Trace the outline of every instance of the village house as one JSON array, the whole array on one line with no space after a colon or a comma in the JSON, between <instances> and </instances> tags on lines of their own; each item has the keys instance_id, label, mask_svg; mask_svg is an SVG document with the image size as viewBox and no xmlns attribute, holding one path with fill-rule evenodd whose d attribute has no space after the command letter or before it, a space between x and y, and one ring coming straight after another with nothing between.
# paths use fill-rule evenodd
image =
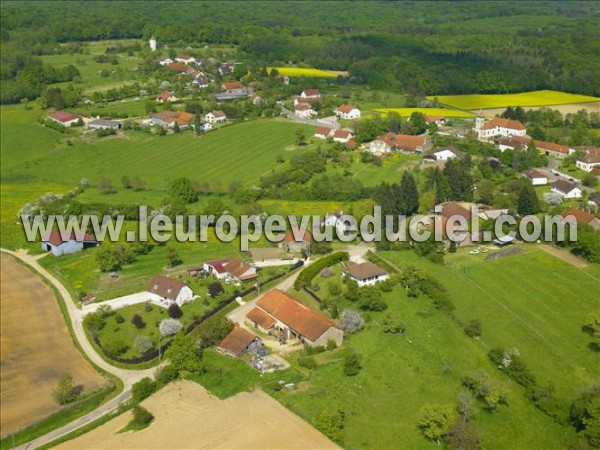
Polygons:
<instances>
[{"instance_id":1,"label":"village house","mask_svg":"<svg viewBox=\"0 0 600 450\"><path fill-rule=\"evenodd\" d=\"M195 85L199 88L203 89L209 86L209 78L204 75L205 74L199 73L192 82Z\"/></svg>"},{"instance_id":2,"label":"village house","mask_svg":"<svg viewBox=\"0 0 600 450\"><path fill-rule=\"evenodd\" d=\"M562 212L561 215L563 218L567 218L569 216L573 216L578 224L586 224L591 226L595 231L600 231L600 218L594 215L578 208L572 208Z\"/></svg>"},{"instance_id":3,"label":"village house","mask_svg":"<svg viewBox=\"0 0 600 450\"><path fill-rule=\"evenodd\" d=\"M576 167L584 171L588 172L592 172L595 167L600 167L600 148L590 148L585 150L585 155L577 158L576 163Z\"/></svg>"},{"instance_id":4,"label":"village house","mask_svg":"<svg viewBox=\"0 0 600 450\"><path fill-rule=\"evenodd\" d=\"M64 111L57 111L48 116L48 120L49 119L65 127L69 127L78 124L80 120L80 117L74 114Z\"/></svg>"},{"instance_id":5,"label":"village house","mask_svg":"<svg viewBox=\"0 0 600 450\"><path fill-rule=\"evenodd\" d=\"M149 121L151 125L156 125L160 126L164 128L174 128L176 124L180 129L188 128L193 117L191 113L180 111L163 111L153 115Z\"/></svg>"},{"instance_id":6,"label":"village house","mask_svg":"<svg viewBox=\"0 0 600 450\"><path fill-rule=\"evenodd\" d=\"M548 184L548 179L546 174L538 170L534 169L528 169L523 172L523 175L531 181L532 185L536 186L540 186Z\"/></svg>"},{"instance_id":7,"label":"village house","mask_svg":"<svg viewBox=\"0 0 600 450\"><path fill-rule=\"evenodd\" d=\"M361 117L361 113L359 109L349 104L345 104L338 107L335 112L335 115L342 119L348 120L357 119Z\"/></svg>"},{"instance_id":8,"label":"village house","mask_svg":"<svg viewBox=\"0 0 600 450\"><path fill-rule=\"evenodd\" d=\"M157 96L156 101L160 103L177 101L177 97L173 94L167 91L163 91Z\"/></svg>"},{"instance_id":9,"label":"village house","mask_svg":"<svg viewBox=\"0 0 600 450\"><path fill-rule=\"evenodd\" d=\"M246 318L257 327L277 337L281 343L293 338L308 346L324 346L330 341L334 341L338 347L343 343L343 331L329 319L304 305L286 293L274 288L257 301L255 308L247 314Z\"/></svg>"},{"instance_id":10,"label":"village house","mask_svg":"<svg viewBox=\"0 0 600 450\"><path fill-rule=\"evenodd\" d=\"M284 85L289 85L290 81L290 77L286 75L282 75L284 76L281 76L281 84Z\"/></svg>"},{"instance_id":11,"label":"village house","mask_svg":"<svg viewBox=\"0 0 600 450\"><path fill-rule=\"evenodd\" d=\"M534 143L539 151L544 153L547 156L552 157L558 159L562 159L574 153L576 150L565 145L549 142L537 140L534 140Z\"/></svg>"},{"instance_id":12,"label":"village house","mask_svg":"<svg viewBox=\"0 0 600 450\"><path fill-rule=\"evenodd\" d=\"M302 91L300 95L301 98L312 99L319 99L321 98L321 94L319 90L317 89L309 89Z\"/></svg>"},{"instance_id":13,"label":"village house","mask_svg":"<svg viewBox=\"0 0 600 450\"><path fill-rule=\"evenodd\" d=\"M299 103L299 104L295 106L295 113L298 117L306 119L310 119L313 116L317 115L317 112L313 110L310 104L304 103Z\"/></svg>"},{"instance_id":14,"label":"village house","mask_svg":"<svg viewBox=\"0 0 600 450\"><path fill-rule=\"evenodd\" d=\"M262 340L253 334L236 324L235 324L234 329L218 344L217 349L220 352L236 358L240 356L244 353L262 347Z\"/></svg>"},{"instance_id":15,"label":"village house","mask_svg":"<svg viewBox=\"0 0 600 450\"><path fill-rule=\"evenodd\" d=\"M357 282L358 286L361 287L371 285L389 279L389 273L375 264L367 261L362 263L347 263L343 269L342 276L346 276Z\"/></svg>"},{"instance_id":16,"label":"village house","mask_svg":"<svg viewBox=\"0 0 600 450\"><path fill-rule=\"evenodd\" d=\"M434 123L438 126L442 126L445 125L445 118L442 116L427 116L426 115L425 120L428 125L430 125Z\"/></svg>"},{"instance_id":17,"label":"village house","mask_svg":"<svg viewBox=\"0 0 600 450\"><path fill-rule=\"evenodd\" d=\"M205 122L200 124L200 129L202 132L206 132L212 130L213 126L211 123Z\"/></svg>"},{"instance_id":18,"label":"village house","mask_svg":"<svg viewBox=\"0 0 600 450\"><path fill-rule=\"evenodd\" d=\"M51 252L55 256L76 253L88 248L95 247L99 244L95 237L87 233L79 237L74 232L61 234L59 230L53 230L47 235L42 237L41 244L42 250Z\"/></svg>"},{"instance_id":19,"label":"village house","mask_svg":"<svg viewBox=\"0 0 600 450\"><path fill-rule=\"evenodd\" d=\"M226 63L219 65L218 71L220 75L224 76L233 74L235 69L234 64Z\"/></svg>"},{"instance_id":20,"label":"village house","mask_svg":"<svg viewBox=\"0 0 600 450\"><path fill-rule=\"evenodd\" d=\"M551 190L565 198L582 198L582 190L575 184L566 180L556 180L552 185Z\"/></svg>"},{"instance_id":21,"label":"village house","mask_svg":"<svg viewBox=\"0 0 600 450\"><path fill-rule=\"evenodd\" d=\"M169 306L172 304L176 304L180 306L194 299L195 296L191 288L182 281L178 279L172 278L162 275L155 275L150 281L146 287L146 291L151 299L161 303L165 306Z\"/></svg>"},{"instance_id":22,"label":"village house","mask_svg":"<svg viewBox=\"0 0 600 450\"><path fill-rule=\"evenodd\" d=\"M176 56L175 61L184 64L194 64L196 63L196 59L192 56L185 54L181 54Z\"/></svg>"},{"instance_id":23,"label":"village house","mask_svg":"<svg viewBox=\"0 0 600 450\"><path fill-rule=\"evenodd\" d=\"M474 131L479 139L490 139L499 136L508 136L512 135L519 136L525 136L526 132L526 128L520 121L509 119L505 119L498 117L486 122L483 117L477 117L476 119Z\"/></svg>"},{"instance_id":24,"label":"village house","mask_svg":"<svg viewBox=\"0 0 600 450\"><path fill-rule=\"evenodd\" d=\"M351 140L353 136L351 131L338 129L334 131L333 136L333 141L342 143L346 143Z\"/></svg>"},{"instance_id":25,"label":"village house","mask_svg":"<svg viewBox=\"0 0 600 450\"><path fill-rule=\"evenodd\" d=\"M171 62L168 66L171 70L178 72L182 74L195 74L196 70L190 66L183 64L175 62Z\"/></svg>"},{"instance_id":26,"label":"village house","mask_svg":"<svg viewBox=\"0 0 600 450\"><path fill-rule=\"evenodd\" d=\"M174 62L172 59L168 58L160 58L158 61L158 63L162 66L168 66Z\"/></svg>"},{"instance_id":27,"label":"village house","mask_svg":"<svg viewBox=\"0 0 600 450\"><path fill-rule=\"evenodd\" d=\"M262 98L258 95L253 93L249 95L248 98L255 106L258 106L262 104Z\"/></svg>"},{"instance_id":28,"label":"village house","mask_svg":"<svg viewBox=\"0 0 600 450\"><path fill-rule=\"evenodd\" d=\"M288 252L301 252L303 251L308 252L310 249L310 245L312 238L310 233L307 229L302 236L296 237L291 229L286 234L283 239L279 244L279 246Z\"/></svg>"},{"instance_id":29,"label":"village house","mask_svg":"<svg viewBox=\"0 0 600 450\"><path fill-rule=\"evenodd\" d=\"M344 218L344 212L340 210L332 214L326 213L322 226L327 227L335 227L338 236L347 235L354 232L358 231L357 227Z\"/></svg>"},{"instance_id":30,"label":"village house","mask_svg":"<svg viewBox=\"0 0 600 450\"><path fill-rule=\"evenodd\" d=\"M258 276L255 267L237 258L227 258L213 261L205 262L203 266L204 270L218 279L229 280L237 283L257 278Z\"/></svg>"},{"instance_id":31,"label":"village house","mask_svg":"<svg viewBox=\"0 0 600 450\"><path fill-rule=\"evenodd\" d=\"M446 147L428 152L424 157L424 162L444 162L450 159L455 158L459 156L459 152L453 147Z\"/></svg>"},{"instance_id":32,"label":"village house","mask_svg":"<svg viewBox=\"0 0 600 450\"><path fill-rule=\"evenodd\" d=\"M223 122L227 120L226 114L222 111L220 110L216 110L211 112L210 112L205 115L205 121L209 124L213 124Z\"/></svg>"},{"instance_id":33,"label":"village house","mask_svg":"<svg viewBox=\"0 0 600 450\"><path fill-rule=\"evenodd\" d=\"M366 146L367 150L373 153L381 155L389 154L393 151L416 152L422 152L428 147L428 141L425 135L418 136L390 133L380 136Z\"/></svg>"},{"instance_id":34,"label":"village house","mask_svg":"<svg viewBox=\"0 0 600 450\"><path fill-rule=\"evenodd\" d=\"M122 128L122 123L118 121L113 120L101 119L98 118L91 121L86 125L90 129L112 129L116 130Z\"/></svg>"},{"instance_id":35,"label":"village house","mask_svg":"<svg viewBox=\"0 0 600 450\"><path fill-rule=\"evenodd\" d=\"M331 136L332 136L334 130L328 127L317 127L315 130L314 137L321 139L326 139Z\"/></svg>"},{"instance_id":36,"label":"village house","mask_svg":"<svg viewBox=\"0 0 600 450\"><path fill-rule=\"evenodd\" d=\"M504 152L505 150L520 151L526 150L531 141L531 138L527 136L503 136L496 139L496 145L501 152Z\"/></svg>"},{"instance_id":37,"label":"village house","mask_svg":"<svg viewBox=\"0 0 600 450\"><path fill-rule=\"evenodd\" d=\"M294 100L294 105L295 107L301 104L307 104L311 106L321 104L321 100L318 98L309 98L295 97Z\"/></svg>"},{"instance_id":38,"label":"village house","mask_svg":"<svg viewBox=\"0 0 600 450\"><path fill-rule=\"evenodd\" d=\"M575 150L567 146L561 144L538 140L533 140L528 136L507 136L499 138L496 142L497 147L502 151L509 150L517 151L521 150L525 150L531 145L532 141L537 150L543 153L547 156L558 159L562 159L575 152Z\"/></svg>"},{"instance_id":39,"label":"village house","mask_svg":"<svg viewBox=\"0 0 600 450\"><path fill-rule=\"evenodd\" d=\"M238 81L232 81L230 82L223 82L221 86L221 91L224 93L234 95L247 95L249 90Z\"/></svg>"}]
</instances>

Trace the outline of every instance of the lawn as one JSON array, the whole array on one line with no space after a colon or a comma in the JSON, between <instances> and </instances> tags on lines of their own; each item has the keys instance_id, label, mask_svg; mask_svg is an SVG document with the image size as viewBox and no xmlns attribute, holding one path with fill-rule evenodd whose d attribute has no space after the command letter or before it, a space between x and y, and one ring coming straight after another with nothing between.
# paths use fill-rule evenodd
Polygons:
<instances>
[{"instance_id":1,"label":"lawn","mask_svg":"<svg viewBox=\"0 0 600 450\"><path fill-rule=\"evenodd\" d=\"M599 101L600 99L595 97L549 90L536 91L513 94L491 94L461 95L433 96L427 98L434 101L436 98L439 103L462 109L470 110L490 108L496 108L512 106L514 107L518 106L527 107L579 103Z\"/></svg>"},{"instance_id":2,"label":"lawn","mask_svg":"<svg viewBox=\"0 0 600 450\"><path fill-rule=\"evenodd\" d=\"M417 418L421 407L426 404L455 403L458 394L462 389L461 380L464 373L485 371L495 379L501 380L510 390L509 406L501 406L494 412L486 411L481 403L477 404L478 412L474 420L479 429L483 448L564 448L574 440L574 430L558 425L534 408L524 396L523 389L506 378L488 361L485 348L476 341L468 337L448 316L432 307L430 300L422 296L416 299L409 299L402 288L397 288L392 292L383 295L389 306L386 312L362 313L368 319L365 329L354 335L345 334L345 347L355 350L361 355L363 370L356 377L346 377L342 371L343 352L324 353L315 358L319 364L306 382L299 385L298 391L278 398L290 409L317 426L320 412L331 409L332 405L340 405L346 415L343 443L343 448L436 448L436 444L427 442L417 428ZM404 335L385 334L381 329L382 321L387 313L399 316L407 327ZM326 279L318 277L314 280L322 286L318 294L327 298L327 286L330 282L337 284L338 271L334 271L334 277ZM346 307L359 308L346 300L339 298L340 310ZM387 253L387 257L398 256L399 263L407 253ZM305 297L292 289L291 293L305 301Z\"/></svg>"},{"instance_id":3,"label":"lawn","mask_svg":"<svg viewBox=\"0 0 600 450\"><path fill-rule=\"evenodd\" d=\"M337 78L338 74L334 72L319 69L311 68L280 67L269 67L266 69L270 72L272 69L276 69L280 74L285 75L291 77L300 77L323 78Z\"/></svg>"},{"instance_id":4,"label":"lawn","mask_svg":"<svg viewBox=\"0 0 600 450\"><path fill-rule=\"evenodd\" d=\"M474 117L474 114L468 112L448 109L444 108L380 108L375 110L386 115L392 112L399 114L402 117L408 117L414 112L419 112L427 116L441 116L447 118L469 118Z\"/></svg>"}]
</instances>

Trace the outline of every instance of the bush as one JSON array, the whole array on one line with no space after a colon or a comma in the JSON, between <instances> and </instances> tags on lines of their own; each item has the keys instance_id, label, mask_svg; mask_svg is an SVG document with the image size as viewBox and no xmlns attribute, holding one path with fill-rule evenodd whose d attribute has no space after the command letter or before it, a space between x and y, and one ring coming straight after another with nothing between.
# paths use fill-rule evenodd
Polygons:
<instances>
[{"instance_id":1,"label":"bush","mask_svg":"<svg viewBox=\"0 0 600 450\"><path fill-rule=\"evenodd\" d=\"M104 349L108 355L113 356L119 356L123 354L128 351L130 346L124 341L120 339L116 339L111 341L104 345Z\"/></svg>"},{"instance_id":2,"label":"bush","mask_svg":"<svg viewBox=\"0 0 600 450\"><path fill-rule=\"evenodd\" d=\"M161 321L159 326L159 330L162 336L170 336L176 334L183 329L182 323L175 319L169 318L170 319L165 319Z\"/></svg>"},{"instance_id":3,"label":"bush","mask_svg":"<svg viewBox=\"0 0 600 450\"><path fill-rule=\"evenodd\" d=\"M317 417L316 426L321 432L335 442L339 443L343 443L343 432L345 425L345 414L340 406L329 406L330 409L322 410Z\"/></svg>"},{"instance_id":4,"label":"bush","mask_svg":"<svg viewBox=\"0 0 600 450\"><path fill-rule=\"evenodd\" d=\"M203 349L217 344L232 331L234 326L232 322L222 315L216 315L211 317L199 325L196 329L195 334L199 340Z\"/></svg>"},{"instance_id":5,"label":"bush","mask_svg":"<svg viewBox=\"0 0 600 450\"><path fill-rule=\"evenodd\" d=\"M149 351L153 350L155 346L153 341L149 336L138 335L134 340L134 346L139 353L142 354L148 353Z\"/></svg>"},{"instance_id":6,"label":"bush","mask_svg":"<svg viewBox=\"0 0 600 450\"><path fill-rule=\"evenodd\" d=\"M326 351L331 351L337 348L337 344L335 340L329 339L331 340L328 340L326 345L325 348Z\"/></svg>"},{"instance_id":7,"label":"bush","mask_svg":"<svg viewBox=\"0 0 600 450\"><path fill-rule=\"evenodd\" d=\"M302 354L298 359L298 364L302 367L312 370L316 368L317 366L315 359L313 357Z\"/></svg>"},{"instance_id":8,"label":"bush","mask_svg":"<svg viewBox=\"0 0 600 450\"><path fill-rule=\"evenodd\" d=\"M345 355L344 362L343 371L346 376L354 376L358 374L362 368L359 355L355 351L350 351Z\"/></svg>"},{"instance_id":9,"label":"bush","mask_svg":"<svg viewBox=\"0 0 600 450\"><path fill-rule=\"evenodd\" d=\"M209 289L209 293L211 297L215 297L224 292L222 285L218 282L215 282L210 285Z\"/></svg>"},{"instance_id":10,"label":"bush","mask_svg":"<svg viewBox=\"0 0 600 450\"><path fill-rule=\"evenodd\" d=\"M468 374L463 377L463 384L474 392L475 397L483 401L488 409L493 410L499 405L506 405L508 402L508 389L503 384L496 380L491 379L487 373L484 372L479 374Z\"/></svg>"},{"instance_id":11,"label":"bush","mask_svg":"<svg viewBox=\"0 0 600 450\"><path fill-rule=\"evenodd\" d=\"M319 259L312 264L301 271L294 284L295 289L298 290L310 285L315 276L321 272L322 270L335 264L349 259L349 254L346 252L336 252Z\"/></svg>"},{"instance_id":12,"label":"bush","mask_svg":"<svg viewBox=\"0 0 600 450\"><path fill-rule=\"evenodd\" d=\"M474 319L465 324L464 328L464 332L470 337L477 337L481 336L481 324L479 320L478 319Z\"/></svg>"},{"instance_id":13,"label":"bush","mask_svg":"<svg viewBox=\"0 0 600 450\"><path fill-rule=\"evenodd\" d=\"M125 318L120 314L116 314L115 317L116 322L120 324L125 322Z\"/></svg>"},{"instance_id":14,"label":"bush","mask_svg":"<svg viewBox=\"0 0 600 450\"><path fill-rule=\"evenodd\" d=\"M169 317L176 319L182 317L183 313L180 307L175 303L174 303L170 305L168 309L168 313Z\"/></svg>"},{"instance_id":15,"label":"bush","mask_svg":"<svg viewBox=\"0 0 600 450\"><path fill-rule=\"evenodd\" d=\"M361 288L359 292L359 297L360 303L362 308L373 311L381 311L386 310L388 306L386 302L382 298L382 294L381 290L374 286L370 286Z\"/></svg>"},{"instance_id":16,"label":"bush","mask_svg":"<svg viewBox=\"0 0 600 450\"><path fill-rule=\"evenodd\" d=\"M388 314L385 319L383 323L383 330L385 333L396 334L402 334L405 330L405 326L403 322L397 317Z\"/></svg>"},{"instance_id":17,"label":"bush","mask_svg":"<svg viewBox=\"0 0 600 450\"><path fill-rule=\"evenodd\" d=\"M341 323L343 330L349 333L355 333L361 330L364 326L365 322L361 315L357 312L353 310L349 309L345 309L342 313L341 317L342 317Z\"/></svg>"},{"instance_id":18,"label":"bush","mask_svg":"<svg viewBox=\"0 0 600 450\"><path fill-rule=\"evenodd\" d=\"M131 391L132 391L132 398L135 403L138 403L150 396L153 392L154 393L157 387L156 383L148 377L146 377L133 384Z\"/></svg>"},{"instance_id":19,"label":"bush","mask_svg":"<svg viewBox=\"0 0 600 450\"><path fill-rule=\"evenodd\" d=\"M453 405L448 404L446 405L426 405L422 407L419 413L418 426L426 438L431 440L438 441L448 434L451 426L455 420L455 413Z\"/></svg>"},{"instance_id":20,"label":"bush","mask_svg":"<svg viewBox=\"0 0 600 450\"><path fill-rule=\"evenodd\" d=\"M72 375L65 373L60 378L57 386L53 392L53 396L56 402L61 405L64 405L74 400L78 395L78 390L73 382Z\"/></svg>"},{"instance_id":21,"label":"bush","mask_svg":"<svg viewBox=\"0 0 600 450\"><path fill-rule=\"evenodd\" d=\"M140 315L136 314L132 317L131 322L136 328L140 329L145 327L146 325L145 321L143 319Z\"/></svg>"},{"instance_id":22,"label":"bush","mask_svg":"<svg viewBox=\"0 0 600 450\"><path fill-rule=\"evenodd\" d=\"M156 371L155 376L156 382L162 385L165 385L174 380L178 378L179 374L179 370L172 364L171 364L161 367Z\"/></svg>"},{"instance_id":23,"label":"bush","mask_svg":"<svg viewBox=\"0 0 600 450\"><path fill-rule=\"evenodd\" d=\"M138 405L135 405L132 410L133 418L129 425L130 429L139 430L145 428L153 421L154 417L151 413L144 408Z\"/></svg>"}]
</instances>

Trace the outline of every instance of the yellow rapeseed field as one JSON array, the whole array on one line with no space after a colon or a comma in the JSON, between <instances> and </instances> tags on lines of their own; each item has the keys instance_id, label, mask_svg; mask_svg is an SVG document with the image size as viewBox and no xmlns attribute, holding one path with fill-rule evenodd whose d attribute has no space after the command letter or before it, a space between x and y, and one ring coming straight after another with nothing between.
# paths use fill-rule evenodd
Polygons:
<instances>
[{"instance_id":1,"label":"yellow rapeseed field","mask_svg":"<svg viewBox=\"0 0 600 450\"><path fill-rule=\"evenodd\" d=\"M311 68L305 68L283 67L268 67L269 74L272 69L276 69L280 74L289 76L290 77L304 77L327 78L334 78L338 76L338 74L329 71Z\"/></svg>"}]
</instances>

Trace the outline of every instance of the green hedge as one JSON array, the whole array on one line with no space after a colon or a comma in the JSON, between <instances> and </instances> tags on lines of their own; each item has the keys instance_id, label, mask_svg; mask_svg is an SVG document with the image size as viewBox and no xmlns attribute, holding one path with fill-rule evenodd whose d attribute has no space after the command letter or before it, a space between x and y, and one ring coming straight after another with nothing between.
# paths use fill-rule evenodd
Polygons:
<instances>
[{"instance_id":1,"label":"green hedge","mask_svg":"<svg viewBox=\"0 0 600 450\"><path fill-rule=\"evenodd\" d=\"M349 260L349 254L346 252L336 252L317 260L313 263L301 271L294 284L295 289L299 290L306 286L309 286L316 275L325 268L340 262Z\"/></svg>"}]
</instances>

